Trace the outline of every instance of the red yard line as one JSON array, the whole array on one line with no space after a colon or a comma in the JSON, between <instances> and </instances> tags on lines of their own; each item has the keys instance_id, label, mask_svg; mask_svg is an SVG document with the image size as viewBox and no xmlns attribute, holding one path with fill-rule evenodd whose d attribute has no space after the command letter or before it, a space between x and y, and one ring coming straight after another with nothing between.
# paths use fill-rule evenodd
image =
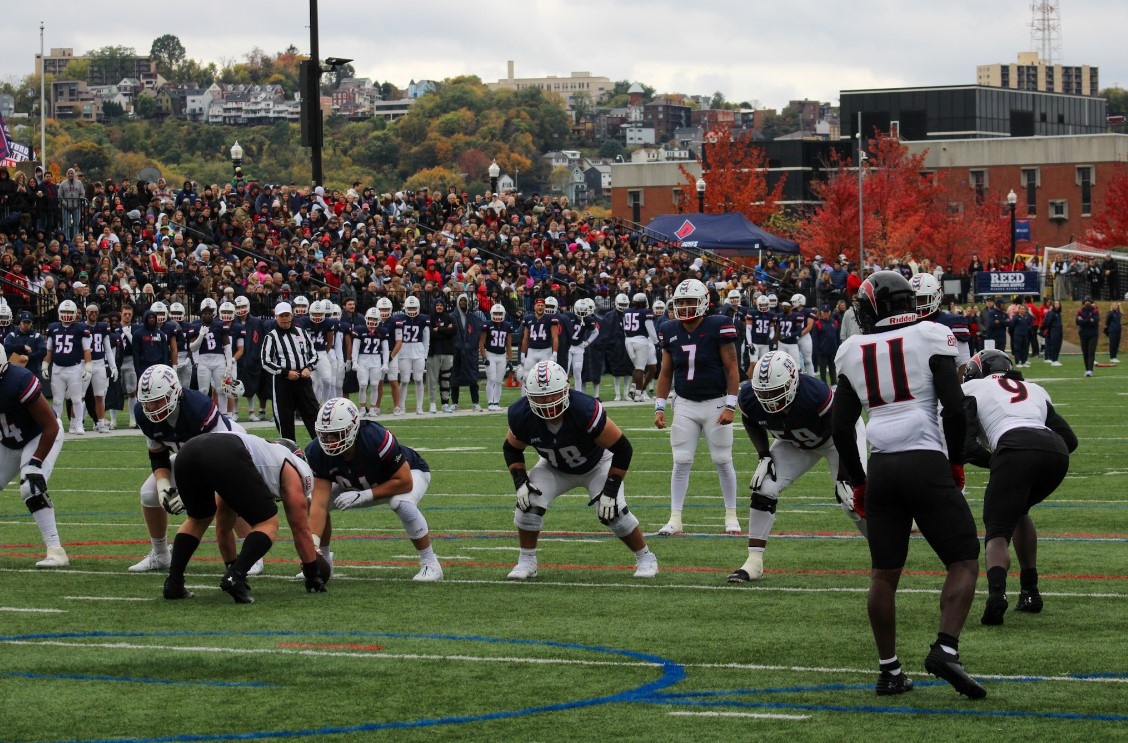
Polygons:
<instances>
[{"instance_id":1,"label":"red yard line","mask_svg":"<svg viewBox=\"0 0 1128 743\"><path fill-rule=\"evenodd\" d=\"M363 650L370 651L383 651L382 646L378 645L344 644L324 644L302 643L278 643L276 647L285 648L335 649Z\"/></svg>"}]
</instances>

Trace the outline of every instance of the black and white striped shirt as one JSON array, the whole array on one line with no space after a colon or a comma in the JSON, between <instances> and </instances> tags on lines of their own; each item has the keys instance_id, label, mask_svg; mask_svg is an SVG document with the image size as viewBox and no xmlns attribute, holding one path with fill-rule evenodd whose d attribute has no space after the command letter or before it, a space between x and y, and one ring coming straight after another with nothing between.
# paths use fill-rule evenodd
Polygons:
<instances>
[{"instance_id":1,"label":"black and white striped shirt","mask_svg":"<svg viewBox=\"0 0 1128 743\"><path fill-rule=\"evenodd\" d=\"M304 368L315 369L318 359L312 340L304 329L292 326L287 331L276 327L267 334L261 350L261 358L262 368L271 375L285 375L290 371L300 371Z\"/></svg>"}]
</instances>

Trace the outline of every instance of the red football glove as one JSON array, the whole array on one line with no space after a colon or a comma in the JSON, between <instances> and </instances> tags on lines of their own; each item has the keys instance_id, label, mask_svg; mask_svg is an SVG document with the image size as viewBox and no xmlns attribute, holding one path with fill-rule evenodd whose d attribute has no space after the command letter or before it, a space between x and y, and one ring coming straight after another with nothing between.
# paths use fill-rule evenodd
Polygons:
<instances>
[{"instance_id":1,"label":"red football glove","mask_svg":"<svg viewBox=\"0 0 1128 743\"><path fill-rule=\"evenodd\" d=\"M964 467L961 463L960 465L952 464L950 467L952 476L958 489L962 491L965 485L965 478Z\"/></svg>"},{"instance_id":2,"label":"red football glove","mask_svg":"<svg viewBox=\"0 0 1128 743\"><path fill-rule=\"evenodd\" d=\"M866 484L862 483L853 487L853 508L860 518L865 518L865 504Z\"/></svg>"}]
</instances>

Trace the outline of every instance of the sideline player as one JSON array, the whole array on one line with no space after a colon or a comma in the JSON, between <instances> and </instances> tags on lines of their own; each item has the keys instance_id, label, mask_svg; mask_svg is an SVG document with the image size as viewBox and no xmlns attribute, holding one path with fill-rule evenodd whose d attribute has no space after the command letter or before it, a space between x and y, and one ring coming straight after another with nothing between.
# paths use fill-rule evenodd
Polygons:
<instances>
[{"instance_id":1,"label":"sideline player","mask_svg":"<svg viewBox=\"0 0 1128 743\"><path fill-rule=\"evenodd\" d=\"M627 507L622 484L634 452L630 442L615 423L609 419L601 403L588 395L570 388L566 371L553 361L541 361L530 370L524 382L525 395L507 409L509 428L503 446L504 458L517 491L514 522L518 529L520 552L519 561L507 576L512 580L525 580L538 574L536 547L546 511L558 496L576 488L583 488L590 497L588 505L595 506L596 515L636 556L635 578L652 578L658 574L658 561L647 546L637 518ZM526 470L524 450L531 445L541 457L531 471Z\"/></svg>"},{"instance_id":2,"label":"sideline player","mask_svg":"<svg viewBox=\"0 0 1128 743\"><path fill-rule=\"evenodd\" d=\"M518 374L522 374L538 362L545 360L556 361L559 344L559 323L555 317L546 313L545 302L543 298L537 298L534 303L534 311L525 315L523 319L524 330L520 346L520 363Z\"/></svg>"},{"instance_id":3,"label":"sideline player","mask_svg":"<svg viewBox=\"0 0 1128 743\"><path fill-rule=\"evenodd\" d=\"M737 533L741 531L736 512L736 473L732 462L733 421L737 404L739 377L734 343L737 332L731 321L721 315L708 315L709 295L705 285L695 279L687 279L677 286L671 301L675 320L663 323L661 343L663 353L655 403L655 426L661 430L667 426L665 410L671 388L676 392L678 403L671 431L673 466L671 477L671 517L658 534L667 535L682 532L682 513L697 445L703 434L707 439L711 457L718 474L725 506L726 532Z\"/></svg>"},{"instance_id":4,"label":"sideline player","mask_svg":"<svg viewBox=\"0 0 1128 743\"><path fill-rule=\"evenodd\" d=\"M815 371L813 351L813 339L810 334L814 327L815 313L806 307L806 296L800 293L792 294L790 300L796 316L799 329L799 334L797 347L802 359L802 372L808 375L815 375Z\"/></svg>"},{"instance_id":5,"label":"sideline player","mask_svg":"<svg viewBox=\"0 0 1128 743\"><path fill-rule=\"evenodd\" d=\"M757 307L746 316L746 337L748 346L752 349L752 356L750 365L748 369L748 377L751 378L755 368L754 363L760 359L770 350L774 331L776 314L770 310L768 297L761 294L755 301Z\"/></svg>"},{"instance_id":6,"label":"sideline player","mask_svg":"<svg viewBox=\"0 0 1128 743\"><path fill-rule=\"evenodd\" d=\"M728 576L728 583L740 583L762 579L763 555L774 520L779 495L822 459L826 460L833 480L835 497L845 514L865 537L867 528L864 519L854 511L851 487L845 482L846 474L840 470L839 457L832 440L831 413L834 393L826 384L812 376L801 373L791 356L781 351L770 351L756 363L751 383L742 387L737 399L744 428L760 459L750 484L751 494L748 534L748 557L744 565ZM859 454L865 451L864 431L859 431ZM769 449L769 431L774 439Z\"/></svg>"},{"instance_id":7,"label":"sideline player","mask_svg":"<svg viewBox=\"0 0 1128 743\"><path fill-rule=\"evenodd\" d=\"M416 410L416 415L422 415L424 411L424 373L430 345L430 317L420 312L421 304L419 298L412 295L404 299L402 325L400 329L402 342L401 349L397 355L399 360L400 386L399 409L405 413L409 381L414 383Z\"/></svg>"},{"instance_id":8,"label":"sideline player","mask_svg":"<svg viewBox=\"0 0 1128 743\"><path fill-rule=\"evenodd\" d=\"M40 568L67 567L69 559L58 535L53 504L48 493L48 483L64 440L61 424L42 394L42 385L26 367L8 363L6 352L0 346L0 419L5 422L0 428L0 488L7 487L18 475L20 495L39 529L46 548L46 557L35 564Z\"/></svg>"},{"instance_id":9,"label":"sideline player","mask_svg":"<svg viewBox=\"0 0 1128 743\"><path fill-rule=\"evenodd\" d=\"M442 581L443 571L431 545L428 523L417 505L428 489L431 478L429 466L414 450L399 444L391 432L374 421L361 420L356 405L344 398L332 398L321 407L315 426L317 437L306 446L307 459L316 478L309 513L309 522L315 544L331 562L332 556L329 547L331 536L330 511L388 505L400 520L418 553L421 568L412 580L426 582Z\"/></svg>"},{"instance_id":10,"label":"sideline player","mask_svg":"<svg viewBox=\"0 0 1128 743\"><path fill-rule=\"evenodd\" d=\"M484 326L479 341L479 354L481 359L486 362L486 394L488 411L499 411L506 369L512 352L512 336L516 329L513 324L507 321L505 308L500 304L494 304L490 310L490 323Z\"/></svg>"},{"instance_id":11,"label":"sideline player","mask_svg":"<svg viewBox=\"0 0 1128 743\"><path fill-rule=\"evenodd\" d=\"M567 370L573 380L573 388L582 391L584 386L582 378L585 354L588 348L597 341L600 329L598 319L594 316L595 310L594 300L585 297L577 300L571 313L566 313L572 329L569 345Z\"/></svg>"},{"instance_id":12,"label":"sideline player","mask_svg":"<svg viewBox=\"0 0 1128 743\"><path fill-rule=\"evenodd\" d=\"M91 334L84 324L80 322L77 306L72 300L63 300L58 307L58 322L51 323L47 329L47 350L43 366L43 379L51 381L52 398L55 417L61 421L64 402L69 399L72 404L70 432L77 435L84 435L84 399L86 386L93 374L91 351Z\"/></svg>"},{"instance_id":13,"label":"sideline player","mask_svg":"<svg viewBox=\"0 0 1128 743\"><path fill-rule=\"evenodd\" d=\"M355 324L351 330L352 337L351 366L357 372L358 388L358 395L362 417L377 417L380 412L378 394L382 369L387 367L388 344L381 331L380 311L374 306L366 311L363 324Z\"/></svg>"},{"instance_id":14,"label":"sideline player","mask_svg":"<svg viewBox=\"0 0 1128 743\"><path fill-rule=\"evenodd\" d=\"M399 355L402 349L403 341L402 335L403 317L394 315L392 301L386 297L379 298L375 306L379 314L380 322L379 329L388 346L387 352L383 357L383 363L380 370L383 380L378 382L377 399L374 409L374 414L380 414L383 395L383 381L388 381L392 398L394 415L401 415L405 412L399 407L399 374L400 362Z\"/></svg>"},{"instance_id":15,"label":"sideline player","mask_svg":"<svg viewBox=\"0 0 1128 743\"><path fill-rule=\"evenodd\" d=\"M833 409L834 444L853 484L855 509L866 518L872 567L868 612L881 663L876 694L893 695L911 691L912 683L902 669L896 653L896 589L905 564L913 520L948 571L941 594L939 632L924 663L927 671L949 682L958 692L976 700L987 693L963 668L958 652L959 637L974 597L978 571L979 546L975 523L963 494L963 453L966 419L956 366L956 340L948 329L932 322L918 322L915 291L900 273L881 270L865 278L854 301L862 334L845 339L834 361L839 374ZM863 468L856 440L856 424L863 407L869 415L865 434L871 449L868 472ZM938 420L938 400L943 406L943 431Z\"/></svg>"},{"instance_id":16,"label":"sideline player","mask_svg":"<svg viewBox=\"0 0 1128 743\"><path fill-rule=\"evenodd\" d=\"M184 571L214 517L219 551L227 566L219 587L238 603L254 603L246 578L253 565L259 564L278 538L279 524L277 502L281 502L290 528L295 549L300 559L307 592L324 592L329 568L316 552L306 521L306 504L313 487L313 476L296 443L285 439L273 442L245 433L224 434L212 433L195 437L181 449L173 466L179 492L174 496L188 516L174 538L169 574L164 583L163 596L170 600L191 598L193 594L185 588ZM237 554L234 533L235 522L240 517L250 524L250 530Z\"/></svg>"},{"instance_id":17,"label":"sideline player","mask_svg":"<svg viewBox=\"0 0 1128 743\"><path fill-rule=\"evenodd\" d=\"M90 334L91 342L91 351L92 373L89 385L93 393L94 411L91 411L94 422L93 430L97 433L110 433L110 422L106 416L105 399L110 381L117 381L118 373L114 352L114 345L111 341L112 336L109 323L104 320L99 320L99 307L95 303L86 306L86 326Z\"/></svg>"},{"instance_id":18,"label":"sideline player","mask_svg":"<svg viewBox=\"0 0 1128 743\"><path fill-rule=\"evenodd\" d=\"M622 319L625 338L625 347L633 365L633 380L634 388L628 390L627 396L630 401L649 402L650 398L645 391L654 374L657 363L655 348L658 340L655 315L649 307L646 295L640 292L634 295L632 299L633 306L624 311Z\"/></svg>"},{"instance_id":19,"label":"sideline player","mask_svg":"<svg viewBox=\"0 0 1128 743\"><path fill-rule=\"evenodd\" d=\"M1037 531L1028 511L1055 491L1067 474L1070 454L1077 448L1078 440L1069 425L1054 409L1048 394L1041 386L1025 380L1021 372L1016 371L1005 353L994 349L981 351L970 359L963 384L964 402L968 415L968 460L979 467L990 467L990 476L984 496L983 517L988 588L989 594L981 620L984 625L1002 625L1007 607L1006 580L1010 565L1009 545L1013 536L1015 553L1019 560L1021 593L1015 611L1037 613L1044 607L1037 585ZM976 435L987 444L987 448L975 441Z\"/></svg>"}]
</instances>

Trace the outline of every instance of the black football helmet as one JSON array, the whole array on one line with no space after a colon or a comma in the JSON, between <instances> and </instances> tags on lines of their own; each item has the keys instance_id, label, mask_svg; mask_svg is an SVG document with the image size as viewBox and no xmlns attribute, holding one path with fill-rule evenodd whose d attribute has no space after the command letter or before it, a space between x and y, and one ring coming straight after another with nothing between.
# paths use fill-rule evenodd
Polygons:
<instances>
[{"instance_id":1,"label":"black football helmet","mask_svg":"<svg viewBox=\"0 0 1128 743\"><path fill-rule=\"evenodd\" d=\"M972 356L965 368L964 381L983 378L995 374L1001 374L1011 371L1013 367L1010 359L1005 352L995 349L985 349Z\"/></svg>"},{"instance_id":2,"label":"black football helmet","mask_svg":"<svg viewBox=\"0 0 1128 743\"><path fill-rule=\"evenodd\" d=\"M885 270L873 273L863 281L853 302L859 324L864 333L872 333L915 323L918 319L916 309L916 294L909 281L898 272Z\"/></svg>"},{"instance_id":3,"label":"black football helmet","mask_svg":"<svg viewBox=\"0 0 1128 743\"><path fill-rule=\"evenodd\" d=\"M306 454L303 448L294 440L286 438L278 438L273 443L281 445L297 456L302 460L306 460Z\"/></svg>"}]
</instances>

